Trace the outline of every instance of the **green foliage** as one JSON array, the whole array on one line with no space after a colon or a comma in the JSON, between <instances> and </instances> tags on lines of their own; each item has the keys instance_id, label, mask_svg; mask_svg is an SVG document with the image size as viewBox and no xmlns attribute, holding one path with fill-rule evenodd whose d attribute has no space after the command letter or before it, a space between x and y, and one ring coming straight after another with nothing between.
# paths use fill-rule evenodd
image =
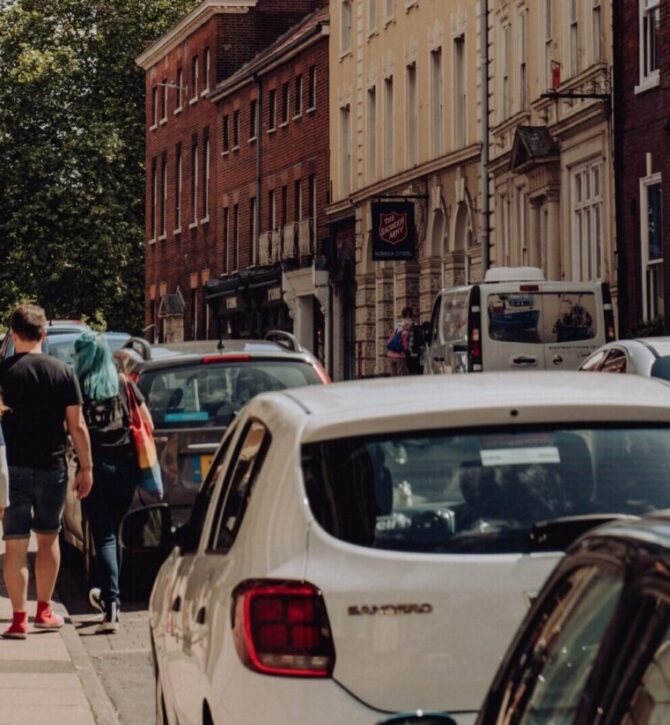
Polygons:
<instances>
[{"instance_id":1,"label":"green foliage","mask_svg":"<svg viewBox=\"0 0 670 725\"><path fill-rule=\"evenodd\" d=\"M144 275L144 175L145 99L144 72L134 62L148 42L158 37L198 3L191 0L0 0L0 319L5 320L12 307L26 298L40 302L51 317L88 318L98 326L138 332L143 325Z\"/></svg>"}]
</instances>

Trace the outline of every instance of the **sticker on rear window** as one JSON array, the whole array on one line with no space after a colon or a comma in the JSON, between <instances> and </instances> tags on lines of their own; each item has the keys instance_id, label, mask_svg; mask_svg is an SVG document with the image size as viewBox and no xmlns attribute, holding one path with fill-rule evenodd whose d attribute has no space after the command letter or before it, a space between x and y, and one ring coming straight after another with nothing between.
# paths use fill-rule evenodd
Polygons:
<instances>
[{"instance_id":1,"label":"sticker on rear window","mask_svg":"<svg viewBox=\"0 0 670 725\"><path fill-rule=\"evenodd\" d=\"M194 421L206 421L209 419L209 415L207 411L194 411L192 412L182 412L166 413L164 419L165 423L187 422Z\"/></svg>"},{"instance_id":2,"label":"sticker on rear window","mask_svg":"<svg viewBox=\"0 0 670 725\"><path fill-rule=\"evenodd\" d=\"M557 447L553 446L537 447L511 448L480 450L480 455L483 466L514 465L545 464L560 463L560 455Z\"/></svg>"}]
</instances>

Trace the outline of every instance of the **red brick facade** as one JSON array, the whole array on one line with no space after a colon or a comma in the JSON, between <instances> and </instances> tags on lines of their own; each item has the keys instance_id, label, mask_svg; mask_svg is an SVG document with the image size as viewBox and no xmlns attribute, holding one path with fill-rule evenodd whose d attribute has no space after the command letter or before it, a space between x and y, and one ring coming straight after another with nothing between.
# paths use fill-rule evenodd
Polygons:
<instances>
[{"instance_id":1,"label":"red brick facade","mask_svg":"<svg viewBox=\"0 0 670 725\"><path fill-rule=\"evenodd\" d=\"M660 42L658 48L658 79L651 72L652 82L644 82L645 71L643 58L644 44L640 34L641 3L636 0L614 2L615 76L614 94L618 241L620 332L622 337L644 329L644 323L662 318L670 320L670 152L670 0L660 0ZM660 241L657 230L650 231L649 222L658 226L659 211L661 216L662 254L657 279L662 279L662 290L658 290L659 305L652 301L654 286L652 265L645 263L645 257L654 257L649 251L649 241L652 237ZM650 211L650 187L660 183L660 194L651 205L656 211ZM645 287L647 299L645 315Z\"/></svg>"},{"instance_id":2,"label":"red brick facade","mask_svg":"<svg viewBox=\"0 0 670 725\"><path fill-rule=\"evenodd\" d=\"M207 97L216 87L321 4L324 0L259 0L256 6L243 0L250 7L229 11L234 3L207 0L137 59L146 71L146 289L145 325L156 324L160 335L162 324L159 317L160 302L165 295L180 292L185 302L183 325L184 339L211 337L216 334L216 323L205 303L202 285L227 271L222 223L224 204L233 205L236 192L246 206L240 216L244 251L239 263L249 265L249 185L255 181L255 150L248 140L248 103L241 111L242 130L239 151L223 157L221 109ZM323 120L323 137L327 149L327 88L318 118ZM233 167L245 183L223 184ZM327 83L327 59L320 73ZM280 174L284 167L275 161L275 166ZM327 167L319 172L327 179ZM269 156L273 154L271 141L268 145ZM310 132L318 126L312 122Z\"/></svg>"}]
</instances>

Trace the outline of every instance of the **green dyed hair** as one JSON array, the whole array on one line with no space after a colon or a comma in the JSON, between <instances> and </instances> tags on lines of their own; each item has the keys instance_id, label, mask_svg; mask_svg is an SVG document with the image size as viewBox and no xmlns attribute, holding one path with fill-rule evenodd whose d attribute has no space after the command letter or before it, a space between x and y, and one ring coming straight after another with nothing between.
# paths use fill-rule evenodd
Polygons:
<instances>
[{"instance_id":1,"label":"green dyed hair","mask_svg":"<svg viewBox=\"0 0 670 725\"><path fill-rule=\"evenodd\" d=\"M91 400L98 401L114 397L119 393L119 382L118 373L113 361L109 347L105 338L101 335L90 332L84 332L75 342L74 347L76 355L75 360L75 371L85 396Z\"/></svg>"}]
</instances>

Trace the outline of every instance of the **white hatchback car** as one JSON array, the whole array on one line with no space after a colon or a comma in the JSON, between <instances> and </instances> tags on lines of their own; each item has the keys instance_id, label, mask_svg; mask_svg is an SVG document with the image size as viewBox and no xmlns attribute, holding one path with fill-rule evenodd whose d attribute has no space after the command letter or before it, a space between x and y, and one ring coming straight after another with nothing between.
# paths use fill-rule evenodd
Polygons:
<instances>
[{"instance_id":1,"label":"white hatchback car","mask_svg":"<svg viewBox=\"0 0 670 725\"><path fill-rule=\"evenodd\" d=\"M390 713L416 709L448 709L461 722L472 722L508 644L531 600L568 545L582 531L604 520L670 506L670 388L666 383L634 377L537 372L374 380L261 394L244 408L224 438L194 506L191 521L176 533L177 543L156 578L149 609L157 679L158 723L342 723L372 725ZM164 508L159 505L129 513L121 533L126 548L161 546L170 535Z\"/></svg>"}]
</instances>

